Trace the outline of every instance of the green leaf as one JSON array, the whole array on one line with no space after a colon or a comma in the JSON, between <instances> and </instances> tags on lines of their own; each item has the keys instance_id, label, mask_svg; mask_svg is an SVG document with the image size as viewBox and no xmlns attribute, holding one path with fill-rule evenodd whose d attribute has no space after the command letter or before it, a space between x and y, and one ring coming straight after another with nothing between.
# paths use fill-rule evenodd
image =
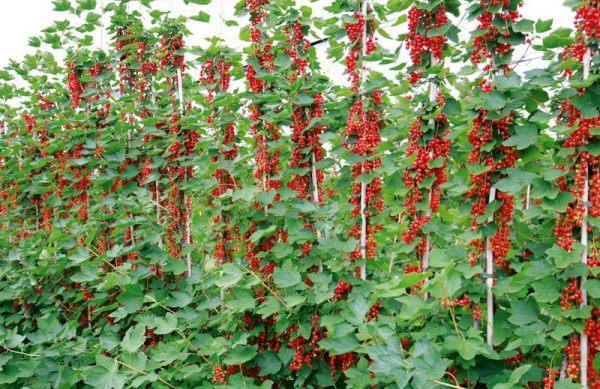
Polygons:
<instances>
[{"instance_id":1,"label":"green leaf","mask_svg":"<svg viewBox=\"0 0 600 389\"><path fill-rule=\"evenodd\" d=\"M118 365L115 360L113 367L109 369L103 366L94 366L87 370L83 374L84 382L94 388L103 389L120 389L124 387L127 377L118 371Z\"/></svg>"},{"instance_id":2,"label":"green leaf","mask_svg":"<svg viewBox=\"0 0 600 389\"><path fill-rule=\"evenodd\" d=\"M244 290L235 289L235 298L231 299L232 300L227 301L227 307L234 312L242 312L248 310L254 309L256 305L256 300L254 296L248 291Z\"/></svg>"},{"instance_id":3,"label":"green leaf","mask_svg":"<svg viewBox=\"0 0 600 389\"><path fill-rule=\"evenodd\" d=\"M228 365L239 365L249 361L254 358L257 353L258 345L253 345L251 346L239 346L230 352L228 356L223 359L223 362Z\"/></svg>"},{"instance_id":4,"label":"green leaf","mask_svg":"<svg viewBox=\"0 0 600 389\"><path fill-rule=\"evenodd\" d=\"M482 342L474 339L463 339L456 336L449 336L445 338L444 345L445 348L456 351L462 358L468 361L473 359L479 353L481 353L481 348L484 347Z\"/></svg>"},{"instance_id":5,"label":"green leaf","mask_svg":"<svg viewBox=\"0 0 600 389\"><path fill-rule=\"evenodd\" d=\"M359 295L348 304L348 308L351 313L352 311L352 322L356 324L362 323L366 316L369 311L370 307L369 303L363 296Z\"/></svg>"},{"instance_id":6,"label":"green leaf","mask_svg":"<svg viewBox=\"0 0 600 389\"><path fill-rule=\"evenodd\" d=\"M232 195L232 201L237 201L241 199L248 202L252 201L254 197L255 196L259 193L259 189L256 187L245 187L247 188L239 189L235 190Z\"/></svg>"},{"instance_id":7,"label":"green leaf","mask_svg":"<svg viewBox=\"0 0 600 389\"><path fill-rule=\"evenodd\" d=\"M274 64L280 69L287 69L292 64L292 60L290 56L286 53L279 53L275 59Z\"/></svg>"},{"instance_id":8,"label":"green leaf","mask_svg":"<svg viewBox=\"0 0 600 389\"><path fill-rule=\"evenodd\" d=\"M568 251L559 246L555 244L549 249L545 252L548 257L554 260L554 264L555 264L557 268L562 269L566 268L573 264L580 262L580 256L576 250Z\"/></svg>"},{"instance_id":9,"label":"green leaf","mask_svg":"<svg viewBox=\"0 0 600 389\"><path fill-rule=\"evenodd\" d=\"M272 189L267 192L261 192L257 195L257 199L260 204L264 206L266 206L272 204L275 198L277 193L276 190Z\"/></svg>"},{"instance_id":10,"label":"green leaf","mask_svg":"<svg viewBox=\"0 0 600 389\"><path fill-rule=\"evenodd\" d=\"M294 102L295 104L303 106L310 105L314 103L314 98L308 94L300 93L295 97Z\"/></svg>"},{"instance_id":11,"label":"green leaf","mask_svg":"<svg viewBox=\"0 0 600 389\"><path fill-rule=\"evenodd\" d=\"M155 318L155 322L156 328L155 333L161 335L167 334L173 332L177 327L177 318L174 314L167 312L164 318L158 317Z\"/></svg>"},{"instance_id":12,"label":"green leaf","mask_svg":"<svg viewBox=\"0 0 600 389\"><path fill-rule=\"evenodd\" d=\"M567 46L573 43L573 39L571 36L572 30L569 28L559 28L554 31L548 36L543 39L543 43L546 48L557 48Z\"/></svg>"},{"instance_id":13,"label":"green leaf","mask_svg":"<svg viewBox=\"0 0 600 389\"><path fill-rule=\"evenodd\" d=\"M237 284L242 278L243 274L242 269L238 266L232 263L227 263L222 265L220 279L216 283L218 287L225 288L233 286Z\"/></svg>"},{"instance_id":14,"label":"green leaf","mask_svg":"<svg viewBox=\"0 0 600 389\"><path fill-rule=\"evenodd\" d=\"M536 143L538 136L537 127L528 123L521 126L515 127L515 135L503 142L503 145L508 146L516 146L516 150L522 150Z\"/></svg>"},{"instance_id":15,"label":"green leaf","mask_svg":"<svg viewBox=\"0 0 600 389\"><path fill-rule=\"evenodd\" d=\"M453 262L448 258L448 257L445 251L442 249L436 247L431 250L430 253L429 262L430 260L430 266L435 267L443 268L447 266Z\"/></svg>"},{"instance_id":16,"label":"green leaf","mask_svg":"<svg viewBox=\"0 0 600 389\"><path fill-rule=\"evenodd\" d=\"M127 330L120 345L124 350L132 353L137 351L145 342L145 325L141 324L137 324Z\"/></svg>"},{"instance_id":17,"label":"green leaf","mask_svg":"<svg viewBox=\"0 0 600 389\"><path fill-rule=\"evenodd\" d=\"M258 242L261 238L271 235L276 229L276 225L271 225L271 226L265 229L261 229L254 232L250 237L250 241L254 243Z\"/></svg>"},{"instance_id":18,"label":"green leaf","mask_svg":"<svg viewBox=\"0 0 600 389\"><path fill-rule=\"evenodd\" d=\"M54 7L54 11L63 12L68 10L71 8L69 0L53 0Z\"/></svg>"},{"instance_id":19,"label":"green leaf","mask_svg":"<svg viewBox=\"0 0 600 389\"><path fill-rule=\"evenodd\" d=\"M96 8L97 2L96 0L77 0L77 2L82 10L93 10Z\"/></svg>"},{"instance_id":20,"label":"green leaf","mask_svg":"<svg viewBox=\"0 0 600 389\"><path fill-rule=\"evenodd\" d=\"M445 35L452 26L452 24L451 23L447 23L437 28L433 28L427 31L427 36L432 37L440 36Z\"/></svg>"},{"instance_id":21,"label":"green leaf","mask_svg":"<svg viewBox=\"0 0 600 389\"><path fill-rule=\"evenodd\" d=\"M565 212L567 207L574 199L572 193L568 192L559 192L557 196L552 199L548 198L544 198L542 202L542 206L547 209L553 210L559 212Z\"/></svg>"},{"instance_id":22,"label":"green leaf","mask_svg":"<svg viewBox=\"0 0 600 389\"><path fill-rule=\"evenodd\" d=\"M511 302L511 315L508 320L512 323L519 326L523 326L534 322L538 320L539 310L536 303L533 299L530 298L526 300L515 300Z\"/></svg>"},{"instance_id":23,"label":"green leaf","mask_svg":"<svg viewBox=\"0 0 600 389\"><path fill-rule=\"evenodd\" d=\"M277 373L281 370L282 364L280 360L275 353L271 351L262 352L257 358L256 361L258 365L261 369L260 370L260 375L263 376Z\"/></svg>"},{"instance_id":24,"label":"green leaf","mask_svg":"<svg viewBox=\"0 0 600 389\"><path fill-rule=\"evenodd\" d=\"M541 20L541 19L537 21L535 25L535 29L537 33L541 33L549 31L551 28L553 21L552 19L546 20Z\"/></svg>"},{"instance_id":25,"label":"green leaf","mask_svg":"<svg viewBox=\"0 0 600 389\"><path fill-rule=\"evenodd\" d=\"M331 355L338 355L347 353L355 351L360 345L353 333L350 333L338 338L327 338L319 341L319 345L324 349L330 352Z\"/></svg>"},{"instance_id":26,"label":"green leaf","mask_svg":"<svg viewBox=\"0 0 600 389\"><path fill-rule=\"evenodd\" d=\"M369 369L377 375L391 377L396 383L398 388L402 388L406 387L412 376L408 370L403 355L404 351L400 345L398 339L394 338L390 338L385 344L376 344L368 347L368 354L373 362Z\"/></svg>"},{"instance_id":27,"label":"green leaf","mask_svg":"<svg viewBox=\"0 0 600 389\"><path fill-rule=\"evenodd\" d=\"M80 263L85 261L90 258L90 251L85 247L79 246L74 250L72 254L69 255L69 259L74 262L76 263Z\"/></svg>"},{"instance_id":28,"label":"green leaf","mask_svg":"<svg viewBox=\"0 0 600 389\"><path fill-rule=\"evenodd\" d=\"M533 288L536 293L535 297L537 301L547 303L551 303L557 301L561 296L561 286L559 282L553 277L546 277L532 283Z\"/></svg>"},{"instance_id":29,"label":"green leaf","mask_svg":"<svg viewBox=\"0 0 600 389\"><path fill-rule=\"evenodd\" d=\"M191 16L190 19L198 21L204 23L208 23L210 20L210 15L207 13L203 11L198 11L198 14L194 16Z\"/></svg>"},{"instance_id":30,"label":"green leaf","mask_svg":"<svg viewBox=\"0 0 600 389\"><path fill-rule=\"evenodd\" d=\"M509 389L517 387L519 382L521 378L531 367L531 365L523 365L513 370L511 374L507 383L503 383L494 385L492 389Z\"/></svg>"},{"instance_id":31,"label":"green leaf","mask_svg":"<svg viewBox=\"0 0 600 389\"><path fill-rule=\"evenodd\" d=\"M495 111L499 110L505 106L506 102L505 98L501 93L497 92L482 93L482 97L484 101L483 109L490 111Z\"/></svg>"},{"instance_id":32,"label":"green leaf","mask_svg":"<svg viewBox=\"0 0 600 389\"><path fill-rule=\"evenodd\" d=\"M533 31L534 23L532 20L525 19L521 19L513 24L513 30L517 32L521 32L526 33L531 32Z\"/></svg>"},{"instance_id":33,"label":"green leaf","mask_svg":"<svg viewBox=\"0 0 600 389\"><path fill-rule=\"evenodd\" d=\"M291 287L300 283L301 279L300 274L291 264L287 263L282 267L277 267L273 274L273 280L278 287L283 288Z\"/></svg>"},{"instance_id":34,"label":"green leaf","mask_svg":"<svg viewBox=\"0 0 600 389\"><path fill-rule=\"evenodd\" d=\"M496 88L499 90L517 89L517 88L521 87L521 80L518 74L514 72L512 72L505 75L501 75L497 76L495 80L494 80Z\"/></svg>"},{"instance_id":35,"label":"green leaf","mask_svg":"<svg viewBox=\"0 0 600 389\"><path fill-rule=\"evenodd\" d=\"M137 311L142 307L144 300L144 294L141 288L138 284L129 284L124 286L124 291L117 297L117 301L124 305L127 312L131 314Z\"/></svg>"},{"instance_id":36,"label":"green leaf","mask_svg":"<svg viewBox=\"0 0 600 389\"><path fill-rule=\"evenodd\" d=\"M586 281L583 287L586 291L587 289L588 295L592 298L600 298L600 280L595 280L591 279Z\"/></svg>"},{"instance_id":37,"label":"green leaf","mask_svg":"<svg viewBox=\"0 0 600 389\"><path fill-rule=\"evenodd\" d=\"M531 182L538 175L519 169L508 169L508 177L502 179L495 184L496 188L501 191L509 194L516 195L523 191Z\"/></svg>"},{"instance_id":38,"label":"green leaf","mask_svg":"<svg viewBox=\"0 0 600 389\"><path fill-rule=\"evenodd\" d=\"M192 296L187 293L188 292L182 291L172 291L171 295L167 301L167 304L169 307L182 308L188 305L192 302Z\"/></svg>"}]
</instances>

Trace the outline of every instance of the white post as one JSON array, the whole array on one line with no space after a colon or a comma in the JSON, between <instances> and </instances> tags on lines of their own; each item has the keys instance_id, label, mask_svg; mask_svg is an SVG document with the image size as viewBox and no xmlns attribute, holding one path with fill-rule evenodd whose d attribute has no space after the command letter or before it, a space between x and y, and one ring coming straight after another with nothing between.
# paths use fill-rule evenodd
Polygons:
<instances>
[{"instance_id":1,"label":"white post","mask_svg":"<svg viewBox=\"0 0 600 389\"><path fill-rule=\"evenodd\" d=\"M179 109L180 113L183 113L183 98L182 79L182 74L180 69L178 67L177 72L177 77L179 104Z\"/></svg>"},{"instance_id":2,"label":"white post","mask_svg":"<svg viewBox=\"0 0 600 389\"><path fill-rule=\"evenodd\" d=\"M262 177L263 189L264 193L267 193L267 178L264 172L263 173ZM265 205L264 208L265 216L268 215L268 205Z\"/></svg>"},{"instance_id":3,"label":"white post","mask_svg":"<svg viewBox=\"0 0 600 389\"><path fill-rule=\"evenodd\" d=\"M191 253L189 247L191 243L191 222L190 224L191 213L188 204L188 196L184 193L184 203L186 215L185 236L185 243L187 252L186 254L187 276L191 278L192 272L192 268ZM180 115L183 114L184 105L183 101L183 97L182 76L181 69L177 68L177 80L179 103L179 109ZM186 182L188 178L187 173L187 167L185 176Z\"/></svg>"},{"instance_id":4,"label":"white post","mask_svg":"<svg viewBox=\"0 0 600 389\"><path fill-rule=\"evenodd\" d=\"M527 185L526 192L526 199L525 208L526 210L530 208L530 199L531 185Z\"/></svg>"},{"instance_id":5,"label":"white post","mask_svg":"<svg viewBox=\"0 0 600 389\"><path fill-rule=\"evenodd\" d=\"M313 201L318 207L319 203L319 199L318 180L316 166L316 161L314 151L311 151L311 178L313 189L312 193L313 195ZM317 228L315 228L317 237L319 240L322 236L321 231ZM323 272L323 265L322 261L319 261L319 272Z\"/></svg>"},{"instance_id":6,"label":"white post","mask_svg":"<svg viewBox=\"0 0 600 389\"><path fill-rule=\"evenodd\" d=\"M311 154L311 175L313 190L313 200L317 205L319 202L318 179L317 175L316 166L315 167L316 161L314 151Z\"/></svg>"},{"instance_id":7,"label":"white post","mask_svg":"<svg viewBox=\"0 0 600 389\"><path fill-rule=\"evenodd\" d=\"M585 175L584 186L582 195L583 211L581 229L581 243L583 247L581 261L587 267L588 245L587 217L588 213L589 188L588 175L588 165L586 161L582 166L585 170ZM581 331L580 338L580 367L581 385L583 389L588 389L588 339L585 329ZM591 53L590 49L587 49L583 59L583 79L585 80L589 78L591 59ZM582 309L587 306L587 292L585 288L581 288L582 296L582 302L580 308ZM581 277L581 285L584 284L587 278L587 274Z\"/></svg>"},{"instance_id":8,"label":"white post","mask_svg":"<svg viewBox=\"0 0 600 389\"><path fill-rule=\"evenodd\" d=\"M360 277L362 280L366 280L366 259L367 261L366 252L366 246L367 224L367 219L365 210L366 208L366 184L363 182L361 182L361 195L360 204L361 224L360 247L361 256L363 261L360 266Z\"/></svg>"},{"instance_id":9,"label":"white post","mask_svg":"<svg viewBox=\"0 0 600 389\"><path fill-rule=\"evenodd\" d=\"M361 228L360 243L360 249L362 262L360 266L360 277L362 280L366 280L366 262L367 258L366 247L367 225L366 208L366 183L361 181L360 200ZM363 0L361 4L361 13L363 17L364 23L362 34L360 81L359 87L360 98L363 99L363 91L366 74L364 66L362 61L366 55L367 27L368 0ZM362 174L364 174L364 163L361 161L361 180L363 179ZM364 105L363 107L363 120L364 118Z\"/></svg>"},{"instance_id":10,"label":"white post","mask_svg":"<svg viewBox=\"0 0 600 389\"><path fill-rule=\"evenodd\" d=\"M426 239L425 250L422 257L421 266L423 271L427 271L429 264L430 240L430 236L427 232ZM431 103L435 102L437 98L437 85L435 81L431 81L429 85L429 99ZM426 212L426 216L429 217L431 216L431 211L432 189L428 189L428 203ZM438 65L438 60L432 52L430 56L431 62L431 67ZM435 127L435 118L430 118L429 123L430 127ZM428 293L424 293L424 299L427 300L428 298ZM425 279L425 286L428 282L428 279ZM432 154L430 150L430 158Z\"/></svg>"},{"instance_id":11,"label":"white post","mask_svg":"<svg viewBox=\"0 0 600 389\"><path fill-rule=\"evenodd\" d=\"M493 349L493 329L494 313L493 309L494 305L494 298L492 289L494 282L493 274L494 270L493 255L492 249L489 236L486 240L486 267L487 303L487 344ZM488 204L494 201L496 194L496 188L491 186L490 191ZM493 213L488 219L488 223L493 222Z\"/></svg>"}]
</instances>

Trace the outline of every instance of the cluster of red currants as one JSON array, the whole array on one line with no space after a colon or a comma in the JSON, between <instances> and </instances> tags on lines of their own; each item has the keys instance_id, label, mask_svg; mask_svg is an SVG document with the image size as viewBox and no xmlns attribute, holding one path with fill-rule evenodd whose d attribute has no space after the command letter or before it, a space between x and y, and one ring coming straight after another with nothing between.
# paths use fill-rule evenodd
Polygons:
<instances>
[{"instance_id":1,"label":"cluster of red currants","mask_svg":"<svg viewBox=\"0 0 600 389\"><path fill-rule=\"evenodd\" d=\"M431 53L435 58L440 59L447 40L443 34L437 34L434 36L430 36L431 30L438 29L445 25L448 21L447 13L444 6L441 3L432 10L427 10L419 9L416 5L411 8L408 13L409 29L406 39L406 43L413 65L421 65L423 58L423 54L427 52ZM419 73L414 73L408 81L414 83L420 78Z\"/></svg>"},{"instance_id":2,"label":"cluster of red currants","mask_svg":"<svg viewBox=\"0 0 600 389\"><path fill-rule=\"evenodd\" d=\"M559 375L560 371L558 370L553 370L549 368L545 369L547 376L543 377L542 379L543 389L550 389L554 388L556 380L556 377Z\"/></svg>"},{"instance_id":3,"label":"cluster of red currants","mask_svg":"<svg viewBox=\"0 0 600 389\"><path fill-rule=\"evenodd\" d=\"M337 301L341 300L347 296L347 294L351 292L352 288L352 286L344 281L340 279L338 282L338 284L334 290L334 294L333 301Z\"/></svg>"},{"instance_id":4,"label":"cluster of red currants","mask_svg":"<svg viewBox=\"0 0 600 389\"><path fill-rule=\"evenodd\" d=\"M294 356L289 369L293 371L298 371L305 365L310 368L314 360L323 354L318 343L321 339L325 338L327 334L318 326L319 317L318 313L313 315L311 336L309 341L300 336L290 341L289 344L290 349L294 350Z\"/></svg>"},{"instance_id":5,"label":"cluster of red currants","mask_svg":"<svg viewBox=\"0 0 600 389\"><path fill-rule=\"evenodd\" d=\"M575 26L578 31L582 32L589 38L600 39L600 0L589 0L588 2L577 10L575 20Z\"/></svg>"},{"instance_id":6,"label":"cluster of red currants","mask_svg":"<svg viewBox=\"0 0 600 389\"><path fill-rule=\"evenodd\" d=\"M503 360L507 363L512 364L516 364L522 360L523 356L522 352L521 350L517 348L515 351L515 355L511 356L513 357L506 358Z\"/></svg>"},{"instance_id":7,"label":"cluster of red currants","mask_svg":"<svg viewBox=\"0 0 600 389\"><path fill-rule=\"evenodd\" d=\"M569 285L565 287L562 291L562 295L561 299L560 304L563 310L568 310L572 309L571 303L576 301L577 305L583 303L582 292L580 288L579 289L579 284L576 278L572 277L570 280Z\"/></svg>"},{"instance_id":8,"label":"cluster of red currants","mask_svg":"<svg viewBox=\"0 0 600 389\"><path fill-rule=\"evenodd\" d=\"M374 214L382 211L383 201L381 197L382 183L381 178L375 177L370 182L362 184L358 179L365 174L370 174L377 168L381 166L381 158L377 156L377 148L381 141L381 136L379 131L381 124L379 106L382 100L380 90L369 95L369 99L358 98L351 107L349 112L346 131L349 140L344 142L344 146L350 148L351 153L367 158L366 160L359 162L352 166L352 178L357 179L353 184L350 202L353 206L352 215L358 218L362 207L360 203L364 203L364 212L367 219L371 218ZM373 223L369 219L366 229L366 245L365 249L367 258L375 258L377 243L374 236L383 226ZM362 233L362 226L357 223L351 229L349 233L350 237L360 240ZM362 257L360 246L350 254L350 259L355 260ZM365 108L368 101L374 107L369 110ZM362 185L366 186L363 200Z\"/></svg>"},{"instance_id":9,"label":"cluster of red currants","mask_svg":"<svg viewBox=\"0 0 600 389\"><path fill-rule=\"evenodd\" d=\"M491 185L491 178L493 174L503 175L504 169L514 167L518 159L515 148L502 145L496 147L491 151L487 151L489 142L502 142L510 137L515 113L511 112L501 119L493 120L488 118L489 112L482 109L473 121L473 125L469 133L469 140L473 148L468 154L468 163L475 164L484 164L488 169L482 173L470 173L471 188L465 196L474 200L470 214L474 217L471 221L471 230L476 230L479 226L478 218L486 213ZM494 264L505 270L509 270L510 264L503 259L507 256L510 246L510 226L514 205L514 200L513 196L498 191L495 200L501 202L501 208L494 213L495 222L498 227L496 234L490 239L491 249L494 256ZM478 256L483 250L483 240L477 239L470 242L474 250L471 252L470 261L472 265L476 262ZM498 158L499 154L503 158Z\"/></svg>"},{"instance_id":10,"label":"cluster of red currants","mask_svg":"<svg viewBox=\"0 0 600 389\"><path fill-rule=\"evenodd\" d=\"M78 107L81 99L81 95L83 94L83 88L79 80L78 73L77 69L74 62L68 64L69 73L68 74L67 87L69 91L72 103L72 105L74 108Z\"/></svg>"},{"instance_id":11,"label":"cluster of red currants","mask_svg":"<svg viewBox=\"0 0 600 389\"><path fill-rule=\"evenodd\" d=\"M477 19L479 23L477 27L478 33L473 40L473 49L471 53L471 60L474 64L478 64L484 60L490 60L495 56L502 56L508 53L512 48L512 44L508 40L513 34L512 24L518 20L521 16L517 9L522 6L522 2L515 4L509 1L503 1L499 10L498 6L501 2L497 0L481 0L480 6L484 9ZM491 69L493 65L491 64L485 69Z\"/></svg>"}]
</instances>

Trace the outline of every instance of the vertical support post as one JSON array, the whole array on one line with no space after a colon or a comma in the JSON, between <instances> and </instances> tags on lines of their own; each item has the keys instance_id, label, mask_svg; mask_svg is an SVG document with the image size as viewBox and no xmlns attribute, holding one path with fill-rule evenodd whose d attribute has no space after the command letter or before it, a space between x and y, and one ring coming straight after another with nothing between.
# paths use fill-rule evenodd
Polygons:
<instances>
[{"instance_id":1,"label":"vertical support post","mask_svg":"<svg viewBox=\"0 0 600 389\"><path fill-rule=\"evenodd\" d=\"M583 211L581 229L581 244L583 247L581 259L587 270L588 243L588 233L587 229L588 225L587 221L588 211L589 192L588 171L588 165L585 161L583 167L585 170L585 175L584 186L582 195ZM580 380L583 389L588 389L588 338L585 332L585 326L580 335ZM583 62L583 79L587 80L589 77L591 61L591 51L588 47L584 55ZM581 288L582 296L582 302L580 308L582 309L587 306L587 292L585 288ZM581 277L580 285L584 284L587 278L587 271L585 275Z\"/></svg>"},{"instance_id":2,"label":"vertical support post","mask_svg":"<svg viewBox=\"0 0 600 389\"><path fill-rule=\"evenodd\" d=\"M360 266L360 277L362 280L366 280L366 262L367 258L366 247L367 225L366 208L366 183L361 181L360 191L360 204L361 224L360 249L362 262ZM366 54L367 26L368 0L363 0L361 4L361 13L363 17L364 23L362 34L361 49L361 69L360 71L359 98L364 100L364 82L366 77L366 73L363 61ZM361 180L364 173L364 163L361 163ZM364 115L364 105L363 107L363 117Z\"/></svg>"},{"instance_id":3,"label":"vertical support post","mask_svg":"<svg viewBox=\"0 0 600 389\"><path fill-rule=\"evenodd\" d=\"M191 212L189 208L189 199L186 193L184 191L184 204L186 216L185 227L185 243L187 251L186 256L187 276L191 278L192 272L192 268L191 253L189 250L189 246L191 243L191 223L190 225ZM180 115L183 114L184 105L183 98L182 76L181 69L177 69L177 82L179 102L179 109ZM186 169L185 179L187 182L187 167Z\"/></svg>"},{"instance_id":4,"label":"vertical support post","mask_svg":"<svg viewBox=\"0 0 600 389\"><path fill-rule=\"evenodd\" d=\"M491 249L491 244L489 236L486 240L486 270L487 276L486 280L487 292L487 299L486 303L487 307L487 321L486 325L487 333L487 344L493 349L493 342L494 306L493 283L494 285L493 271L494 273L493 253ZM496 196L496 188L492 186L490 189L488 205L493 202ZM493 222L493 215L488 218L488 223Z\"/></svg>"},{"instance_id":5,"label":"vertical support post","mask_svg":"<svg viewBox=\"0 0 600 389\"><path fill-rule=\"evenodd\" d=\"M429 267L430 237L429 233L426 233L426 242L424 251L421 263L422 270L426 272ZM432 104L435 103L437 96L437 85L435 81L431 81L429 85L429 99ZM432 189L428 189L428 200L426 214L428 218L431 216L431 211ZM438 66L438 61L433 52L430 55L431 66ZM431 118L429 121L429 125L434 128L435 125L435 119ZM428 293L424 293L424 299L427 300L428 298ZM428 278L424 280L426 286L428 282ZM432 152L430 150L430 157Z\"/></svg>"},{"instance_id":6,"label":"vertical support post","mask_svg":"<svg viewBox=\"0 0 600 389\"><path fill-rule=\"evenodd\" d=\"M313 150L311 153L311 178L313 190L312 193L313 201L317 206L319 203L319 197L318 180L316 166L316 160L315 155ZM317 237L319 240L322 236L321 231L317 228L315 228ZM322 261L319 261L319 272L323 272L323 265Z\"/></svg>"}]
</instances>

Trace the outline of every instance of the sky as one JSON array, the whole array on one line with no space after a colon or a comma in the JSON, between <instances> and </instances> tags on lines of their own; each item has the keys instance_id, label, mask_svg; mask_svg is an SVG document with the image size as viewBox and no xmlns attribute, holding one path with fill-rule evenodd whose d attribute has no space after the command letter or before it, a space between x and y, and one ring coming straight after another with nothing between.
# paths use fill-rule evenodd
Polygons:
<instances>
[{"instance_id":1,"label":"sky","mask_svg":"<svg viewBox=\"0 0 600 389\"><path fill-rule=\"evenodd\" d=\"M52 0L0 0L0 34L3 38L0 42L0 67L7 65L10 59L20 59L26 54L34 52L34 49L28 46L28 39L36 35L55 20L61 20L67 17L65 13L53 12ZM209 6L185 5L183 0L155 0L154 5L164 10L169 10L177 14L189 16L194 14L201 9L211 15L210 23L191 23L192 36L187 38L187 43L191 45L203 45L206 37L216 35L222 36L230 47L237 48L243 48L247 43L238 39L238 27L228 27L221 22L232 18L234 0L213 0ZM525 0L521 12L525 18L534 20L541 19L550 19L554 20L553 27L572 27L573 15L571 10L563 5L563 0ZM298 5L306 4L312 7L314 16L327 16L322 8L332 0L297 0ZM98 33L95 39L96 46L105 45L108 38ZM535 61L524 63L522 70L541 65ZM393 51L393 46L399 42L385 42L380 43ZM326 61L324 53L326 46L322 44L319 48L321 58ZM397 34L403 32L404 25L395 30L390 26L390 30ZM470 29L474 26L464 23L460 26ZM137 3L132 3L130 7L137 8L142 7ZM514 58L520 58L522 53L517 50ZM535 57L535 53L529 52L526 58ZM333 68L328 71L336 73L341 70ZM240 25L246 24L246 20L239 20ZM371 0L375 2L384 2L388 0ZM107 0L97 0L99 4Z\"/></svg>"}]
</instances>

